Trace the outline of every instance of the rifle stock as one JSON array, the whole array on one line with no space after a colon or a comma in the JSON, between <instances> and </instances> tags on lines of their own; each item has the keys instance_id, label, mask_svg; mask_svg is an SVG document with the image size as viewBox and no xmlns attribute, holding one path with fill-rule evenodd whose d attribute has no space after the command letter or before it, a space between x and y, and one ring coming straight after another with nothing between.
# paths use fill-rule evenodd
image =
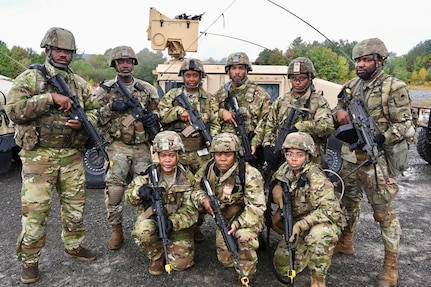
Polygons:
<instances>
[{"instance_id":1,"label":"rifle stock","mask_svg":"<svg viewBox=\"0 0 431 287\"><path fill-rule=\"evenodd\" d=\"M105 141L101 137L97 131L88 119L86 114L79 101L79 98L75 95L72 94L66 82L61 74L56 74L55 76L48 79L47 80L48 83L56 88L58 92L66 96L73 101L72 106L70 113L70 118L81 121L85 129L92 139L97 150L100 155L100 152L108 164L109 162L109 157L105 149Z\"/></svg>"},{"instance_id":2,"label":"rifle stock","mask_svg":"<svg viewBox=\"0 0 431 287\"><path fill-rule=\"evenodd\" d=\"M174 99L176 100L188 111L194 130L199 131L202 135L204 139L205 143L206 142L212 143L212 137L205 124L202 120L200 113L192 107L184 92L178 96Z\"/></svg>"},{"instance_id":3,"label":"rifle stock","mask_svg":"<svg viewBox=\"0 0 431 287\"><path fill-rule=\"evenodd\" d=\"M244 124L245 118L244 120L244 115L240 112L238 102L236 98L233 94L228 92L228 99L235 112L235 120L237 124L235 127L236 134L240 137L245 151L244 155L244 159L248 162L254 166L256 166L257 162L256 163L257 159L256 156L252 153L251 148L251 144L246 131Z\"/></svg>"},{"instance_id":4,"label":"rifle stock","mask_svg":"<svg viewBox=\"0 0 431 287\"><path fill-rule=\"evenodd\" d=\"M170 240L166 231L166 224L164 211L163 207L162 196L162 191L158 184L157 172L154 163L150 167L149 174L153 187L152 209L154 214L156 215L156 219L158 232L158 236L162 243L163 250L165 261L165 271L170 274L171 273L172 267L169 261L167 246L170 242Z\"/></svg>"},{"instance_id":5,"label":"rifle stock","mask_svg":"<svg viewBox=\"0 0 431 287\"><path fill-rule=\"evenodd\" d=\"M241 276L241 281L243 285L248 286L248 277L244 275L244 273L240 265L239 259L238 248L235 241L234 237L230 234L229 235L229 230L223 217L220 209L220 205L218 200L215 196L212 190L209 182L205 175L204 175L202 179L206 192L210 199L212 209L213 209L215 216L214 218L218 227L219 227L223 238L226 245L229 251L231 252Z\"/></svg>"}]
</instances>

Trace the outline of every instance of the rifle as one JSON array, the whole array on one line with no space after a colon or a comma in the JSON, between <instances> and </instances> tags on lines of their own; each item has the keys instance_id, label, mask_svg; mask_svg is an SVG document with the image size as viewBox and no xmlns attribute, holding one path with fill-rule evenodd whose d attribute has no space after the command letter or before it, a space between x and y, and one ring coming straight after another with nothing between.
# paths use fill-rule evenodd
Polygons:
<instances>
[{"instance_id":1,"label":"rifle","mask_svg":"<svg viewBox=\"0 0 431 287\"><path fill-rule=\"evenodd\" d=\"M152 113L142 108L141 104L138 99L130 94L130 93L121 81L117 80L111 87L112 87L123 96L128 98L127 103L128 107L132 109L132 115L134 119L141 121L152 114ZM157 124L147 127L154 136L159 132L159 126ZM137 90L141 91L145 90L143 86L137 81L134 86ZM100 83L100 87L104 88L106 90L108 87L102 83Z\"/></svg>"},{"instance_id":2,"label":"rifle","mask_svg":"<svg viewBox=\"0 0 431 287\"><path fill-rule=\"evenodd\" d=\"M186 96L184 92L175 98L176 102L177 101L188 111L192 123L192 127L195 131L199 131L202 135L204 139L205 143L206 142L212 143L212 138L205 124L202 120L200 113L196 110L194 110Z\"/></svg>"},{"instance_id":3,"label":"rifle","mask_svg":"<svg viewBox=\"0 0 431 287\"><path fill-rule=\"evenodd\" d=\"M285 241L288 247L289 257L290 270L288 272L288 278L290 279L289 284L290 287L293 287L293 282L296 275L296 270L294 269L295 259L295 251L296 247L294 242L290 242L289 239L292 235L293 225L293 218L291 200L291 195L289 191L289 188L286 182L281 182L282 187L283 191L283 217L285 233Z\"/></svg>"},{"instance_id":4,"label":"rifle","mask_svg":"<svg viewBox=\"0 0 431 287\"><path fill-rule=\"evenodd\" d=\"M206 192L210 198L211 206L213 210L215 215L215 219L216 223L220 229L222 235L225 243L228 249L232 254L236 265L240 273L241 277L241 282L244 286L248 286L249 282L248 277L244 273L240 265L239 258L238 248L235 241L234 237L228 233L229 231L225 221L224 220L220 208L220 204L214 194L212 190L209 182L205 174L202 179Z\"/></svg>"},{"instance_id":5,"label":"rifle","mask_svg":"<svg viewBox=\"0 0 431 287\"><path fill-rule=\"evenodd\" d=\"M172 267L169 261L167 246L170 242L170 240L166 231L166 224L163 206L162 197L162 190L158 184L157 172L154 164L150 165L149 175L153 186L152 201L152 210L156 217L159 238L162 242L163 251L165 259L165 271L170 274L172 269Z\"/></svg>"},{"instance_id":6,"label":"rifle","mask_svg":"<svg viewBox=\"0 0 431 287\"><path fill-rule=\"evenodd\" d=\"M267 164L263 172L265 176L265 182L270 182L272 175L274 169L276 164L281 152L283 143L288 134L292 132L291 126L296 122L298 118L303 112L295 107L293 105L290 109L289 115L285 121L283 127L279 131L275 146L272 153L272 157Z\"/></svg>"},{"instance_id":7,"label":"rifle","mask_svg":"<svg viewBox=\"0 0 431 287\"><path fill-rule=\"evenodd\" d=\"M345 99L348 105L347 110L349 114L351 123L339 127L334 133L337 138L345 142L349 143L350 150L358 149L359 148L368 155L368 159L351 171L346 177L348 176L364 165L372 163L374 166L378 165L382 172L384 179L387 184L389 183L389 178L384 170L379 158L384 152L383 150L379 152L377 143L375 139L374 133L380 134L377 125L372 117L367 112L361 99L352 97L350 88L344 88L341 95Z\"/></svg>"},{"instance_id":8,"label":"rifle","mask_svg":"<svg viewBox=\"0 0 431 287\"><path fill-rule=\"evenodd\" d=\"M246 131L245 128L244 123L245 119L243 114L240 113L238 102L236 98L233 94L228 92L228 100L232 107L233 107L235 114L235 120L237 124L235 127L236 134L241 137L242 143L244 147L245 152L244 155L244 159L248 162L254 166L256 166L256 160L257 160L256 156L252 153L251 148L251 144Z\"/></svg>"},{"instance_id":9,"label":"rifle","mask_svg":"<svg viewBox=\"0 0 431 287\"><path fill-rule=\"evenodd\" d=\"M70 111L70 118L81 121L85 129L90 136L93 142L95 147L99 154L101 153L106 162L109 163L109 157L105 149L105 141L104 141L88 119L86 114L79 101L79 98L75 95L72 94L66 82L61 74L57 74L53 77L47 79L47 83L53 86L57 89L59 93L64 95L73 101Z\"/></svg>"}]
</instances>

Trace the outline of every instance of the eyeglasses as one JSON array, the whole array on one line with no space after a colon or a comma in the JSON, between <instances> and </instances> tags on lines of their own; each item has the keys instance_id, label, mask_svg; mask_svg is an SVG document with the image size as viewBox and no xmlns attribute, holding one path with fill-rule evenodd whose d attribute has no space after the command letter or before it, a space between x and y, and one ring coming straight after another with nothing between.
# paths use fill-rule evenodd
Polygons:
<instances>
[{"instance_id":1,"label":"eyeglasses","mask_svg":"<svg viewBox=\"0 0 431 287\"><path fill-rule=\"evenodd\" d=\"M290 152L286 152L285 154L286 158L290 159L297 158L295 159L300 159L304 157L305 157L306 154L303 152L294 153Z\"/></svg>"},{"instance_id":2,"label":"eyeglasses","mask_svg":"<svg viewBox=\"0 0 431 287\"><path fill-rule=\"evenodd\" d=\"M309 79L308 77L299 77L291 76L290 79L292 82L303 82Z\"/></svg>"}]
</instances>

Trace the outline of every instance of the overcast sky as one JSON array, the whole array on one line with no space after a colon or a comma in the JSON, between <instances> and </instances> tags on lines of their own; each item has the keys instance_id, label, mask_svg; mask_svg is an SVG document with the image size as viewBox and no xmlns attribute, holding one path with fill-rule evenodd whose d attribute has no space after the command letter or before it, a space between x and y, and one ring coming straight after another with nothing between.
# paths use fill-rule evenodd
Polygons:
<instances>
[{"instance_id":1,"label":"overcast sky","mask_svg":"<svg viewBox=\"0 0 431 287\"><path fill-rule=\"evenodd\" d=\"M90 54L102 54L108 49L120 45L129 45L137 52L145 48L151 49L151 43L147 38L147 30L149 22L149 11L152 6L170 19L180 14L194 15L205 13L199 25L199 31L208 33L198 38L198 53L187 53L186 57L196 57L204 60L211 57L217 60L222 59L232 52L241 51L246 52L253 61L264 48L286 50L295 38L300 37L307 42L323 42L326 37L333 41L346 40L351 42L373 37L377 37L384 41L389 51L401 56L421 42L431 39L431 31L429 23L429 11L425 7L425 2L418 0L403 2L368 0L355 1L331 0L288 1L284 0L132 0L119 1L79 0L66 1L61 0L0 0L0 14L3 27L0 31L0 40L6 43L9 49L15 46L33 49L38 52L42 51L39 45L46 31L53 26L64 27L74 33L79 52ZM314 29L277 5L281 6L308 22ZM238 38L245 41L234 40L228 37Z\"/></svg>"}]
</instances>

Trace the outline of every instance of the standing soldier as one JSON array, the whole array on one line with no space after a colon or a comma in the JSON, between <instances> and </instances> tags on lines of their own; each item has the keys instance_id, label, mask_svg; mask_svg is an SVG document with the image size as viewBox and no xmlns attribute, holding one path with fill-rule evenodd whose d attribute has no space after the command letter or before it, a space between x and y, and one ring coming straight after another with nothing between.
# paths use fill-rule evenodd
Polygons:
<instances>
[{"instance_id":1,"label":"standing soldier","mask_svg":"<svg viewBox=\"0 0 431 287\"><path fill-rule=\"evenodd\" d=\"M162 248L163 241L158 235L158 227L152 207L156 192L155 187L148 174L137 176L128 187L125 195L126 201L130 204L138 206L137 218L132 234L138 245L150 259L149 273L153 275L161 275L163 271L163 264L169 264L175 270L181 271L193 266L195 253L193 236L194 232L194 226L198 217L198 211L191 199L191 195L194 184L194 175L179 163L179 156L184 150L184 146L178 134L172 131L162 131L155 136L153 147L153 152L157 152L160 163L155 168L159 180L158 185L161 192L162 208L165 215L166 231L170 241L167 245L167 257L170 262L165 262L164 248Z\"/></svg>"},{"instance_id":2,"label":"standing soldier","mask_svg":"<svg viewBox=\"0 0 431 287\"><path fill-rule=\"evenodd\" d=\"M220 126L217 113L218 109L218 104L214 97L208 93L201 87L202 83L202 79L206 76L203 65L200 60L191 58L183 61L178 75L183 77L184 86L180 88L171 89L160 101L158 106L161 120L164 130L171 130L177 132L184 144L185 152L180 154L180 162L189 167L194 175L201 166L209 160L210 156L208 149L211 144L208 140L204 138L203 132L194 130L187 132L191 127L192 122L190 112L192 112L182 105L178 99L184 93L184 98L197 113L205 125L206 131L210 136L214 136L220 132ZM200 242L204 240L204 236L200 228L205 218L201 214L195 232L195 241Z\"/></svg>"},{"instance_id":3,"label":"standing soldier","mask_svg":"<svg viewBox=\"0 0 431 287\"><path fill-rule=\"evenodd\" d=\"M246 53L242 52L235 52L228 56L225 66L225 72L229 75L230 81L220 88L215 95L219 104L219 116L222 132L228 132L235 133L235 128L237 125L237 116L232 105L227 97L231 94L236 97L239 107L239 111L244 118L245 130L249 139L251 151L257 158L257 162L261 167L263 164L263 152L256 152L262 141L263 140L254 136L256 128L264 129L264 127L271 103L271 99L268 93L262 88L248 79L247 74L252 71L252 66Z\"/></svg>"},{"instance_id":4,"label":"standing soldier","mask_svg":"<svg viewBox=\"0 0 431 287\"><path fill-rule=\"evenodd\" d=\"M274 174L274 187L272 191L274 201L280 208L274 217L273 229L283 235L277 246L274 258L274 265L278 274L288 277L289 271L294 270L298 273L308 267L311 273L311 287L324 287L334 248L346 220L340 206L339 200L335 195L333 186L319 165L311 160L317 155L315 143L309 134L301 132L294 132L287 135L282 147L284 156L286 160ZM289 234L290 238L286 238L286 234L284 220L289 217L293 220L292 234ZM292 214L284 214L281 220L281 210L290 210ZM290 244L295 244L294 252L289 252ZM284 203L290 204L289 208L284 209ZM286 200L287 195L291 200ZM289 266L292 261L294 266Z\"/></svg>"},{"instance_id":5,"label":"standing soldier","mask_svg":"<svg viewBox=\"0 0 431 287\"><path fill-rule=\"evenodd\" d=\"M268 164L269 169L276 170L283 159L283 155L280 153L274 154L274 147L277 151L281 151L281 145L284 141L288 133L298 131L307 133L312 136L314 141L318 146L318 157L315 158L316 162L323 164L322 150L325 150L327 138L331 135L334 130L333 121L329 104L321 91L316 91L312 81L317 75L311 59L300 57L292 60L288 67L288 74L292 87L290 91L284 95L277 98L272 104L263 131L259 128L256 132L256 138L263 139L265 158ZM276 147L277 142L280 146ZM265 171L270 173L270 170Z\"/></svg>"},{"instance_id":6,"label":"standing soldier","mask_svg":"<svg viewBox=\"0 0 431 287\"><path fill-rule=\"evenodd\" d=\"M214 137L211 149L213 158L201 168L195 177L197 186L205 175L213 192L220 204L221 212L231 235L233 236L238 247L239 262L243 272L250 283L256 271L256 266L258 261L257 252L259 245L258 237L264 227L264 213L266 209L262 175L259 170L242 160L243 150L239 138L231 133L222 133ZM225 267L235 267L239 275L238 286L242 286L241 280L242 276L231 252L228 248L219 229L216 233L217 258ZM203 208L214 218L214 211L211 205L209 196L203 189L197 189L192 198L199 208Z\"/></svg>"},{"instance_id":7,"label":"standing soldier","mask_svg":"<svg viewBox=\"0 0 431 287\"><path fill-rule=\"evenodd\" d=\"M22 262L21 281L26 284L38 281L39 277L38 265L43 247L46 241L47 219L51 209L52 193L56 190L60 200L62 224L62 238L65 248L64 253L65 257L73 257L83 261L93 261L97 255L80 245L86 236L83 221L86 196L85 181L85 170L83 164L82 148L88 136L80 120L69 118L73 102L67 95L60 94L47 80L59 74L64 78L70 91L77 97L88 118L93 124L97 124L97 113L98 103L89 84L82 78L70 70L69 66L76 51L75 38L69 30L52 26L41 41L41 48L45 48L46 58L45 64L27 70L17 77L8 95L8 102L5 108L9 117L15 124L15 140L21 150L19 154L22 162L22 189L21 193L22 215L22 230L16 245L18 260Z\"/></svg>"},{"instance_id":8,"label":"standing soldier","mask_svg":"<svg viewBox=\"0 0 431 287\"><path fill-rule=\"evenodd\" d=\"M133 76L134 66L138 64L138 60L132 48L127 46L118 46L111 50L109 65L115 68L117 75L114 79L101 83L98 89L98 99L101 106L99 123L104 137L108 143L107 151L111 162L111 166L106 175L105 202L108 221L112 229L112 234L108 244L109 250L116 250L121 248L123 240L122 221L123 198L128 176L134 177L146 170L151 163L150 147L152 138L151 127L157 127L158 123L157 105L159 101L156 89L150 84ZM136 120L132 114L132 109L136 107L137 102L143 110L148 112L145 117ZM131 102L131 97L135 99L135 103Z\"/></svg>"},{"instance_id":9,"label":"standing soldier","mask_svg":"<svg viewBox=\"0 0 431 287\"><path fill-rule=\"evenodd\" d=\"M412 123L411 101L407 87L404 82L386 74L383 70L384 63L389 54L383 42L377 38L370 38L362 41L355 45L352 52L357 76L346 84L346 88L350 88L352 98L359 99L364 108L376 124L377 134L372 135L378 145L379 151L385 149L385 155L380 155L379 159L381 168L371 164L363 164L370 159L359 147L352 152L344 145L342 150L343 164L341 175L343 177L350 174L345 180L345 190L342 200L348 214L348 225L343 231L342 236L335 249L334 253L354 254L353 236L359 213L360 204L364 191L374 211L374 219L379 223L383 241L385 253L383 271L375 287L397 286L398 277L398 252L401 230L398 218L392 204L398 192L399 188L394 178L385 178L384 174L392 176L396 176L407 168L408 140L415 135ZM346 97L340 97L334 112L334 118L341 126L350 123L350 117ZM388 163L393 164L394 169L388 169Z\"/></svg>"}]
</instances>

